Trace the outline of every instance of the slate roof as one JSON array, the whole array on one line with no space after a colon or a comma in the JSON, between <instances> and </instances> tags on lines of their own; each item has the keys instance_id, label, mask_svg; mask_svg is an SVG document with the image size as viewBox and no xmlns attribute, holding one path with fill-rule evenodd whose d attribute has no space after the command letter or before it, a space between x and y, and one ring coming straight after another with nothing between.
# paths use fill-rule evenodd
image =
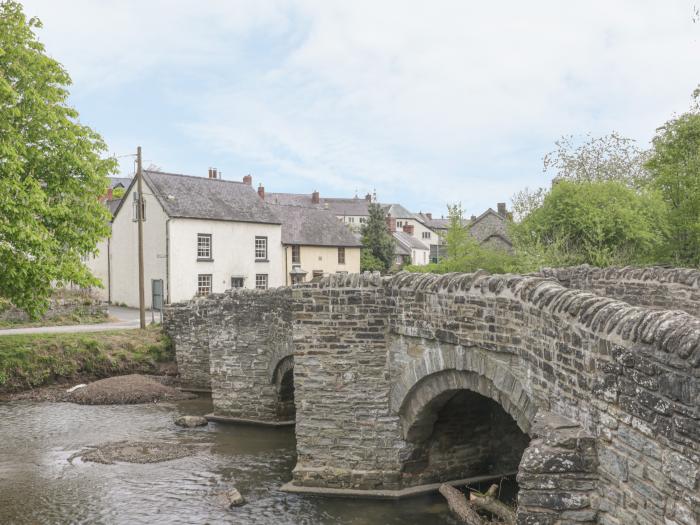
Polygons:
<instances>
[{"instance_id":1,"label":"slate roof","mask_svg":"<svg viewBox=\"0 0 700 525\"><path fill-rule=\"evenodd\" d=\"M397 242L399 244L406 249L429 250L429 247L422 242L414 236L406 233L402 231L397 231L392 233L393 237Z\"/></svg>"},{"instance_id":2,"label":"slate roof","mask_svg":"<svg viewBox=\"0 0 700 525\"><path fill-rule=\"evenodd\" d=\"M109 177L110 181L109 187L113 189L119 185L125 188L128 188L132 181L132 177Z\"/></svg>"},{"instance_id":3,"label":"slate roof","mask_svg":"<svg viewBox=\"0 0 700 525\"><path fill-rule=\"evenodd\" d=\"M395 204L381 204L383 209L386 214L398 219L412 219L417 220L416 214L409 211L406 208L399 204L393 203Z\"/></svg>"},{"instance_id":4,"label":"slate roof","mask_svg":"<svg viewBox=\"0 0 700 525\"><path fill-rule=\"evenodd\" d=\"M363 198L320 198L318 203L313 203L311 194L273 193L266 193L266 200L271 203L285 205L303 206L309 208L325 209L337 216L364 216L368 215L368 207L369 201Z\"/></svg>"},{"instance_id":5,"label":"slate roof","mask_svg":"<svg viewBox=\"0 0 700 525\"><path fill-rule=\"evenodd\" d=\"M169 217L217 220L271 224L281 224L280 220L266 203L260 199L256 191L249 185L239 182L145 170L143 174L145 183L149 186L166 213Z\"/></svg>"},{"instance_id":6,"label":"slate roof","mask_svg":"<svg viewBox=\"0 0 700 525\"><path fill-rule=\"evenodd\" d=\"M282 244L288 244L314 246L329 246L360 247L361 245L351 230L338 220L334 213L327 210L300 206L281 205L269 204L282 223Z\"/></svg>"}]
</instances>

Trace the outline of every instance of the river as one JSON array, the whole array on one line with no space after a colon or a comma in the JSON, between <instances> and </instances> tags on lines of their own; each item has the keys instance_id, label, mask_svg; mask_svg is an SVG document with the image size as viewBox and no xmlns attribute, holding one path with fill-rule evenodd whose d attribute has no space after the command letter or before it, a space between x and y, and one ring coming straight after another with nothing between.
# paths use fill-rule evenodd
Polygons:
<instances>
[{"instance_id":1,"label":"river","mask_svg":"<svg viewBox=\"0 0 700 525\"><path fill-rule=\"evenodd\" d=\"M440 496L426 496L399 501L357 500L293 495L280 491L281 485L291 479L291 471L295 463L295 443L293 430L213 424L196 429L181 429L172 422L180 415L211 412L211 401L205 398L174 403L108 406L87 406L65 403L18 401L0 403L0 520L1 524L215 524L350 524L355 525L414 524L456 524ZM103 465L69 458L84 448L122 440L152 441L157 440L194 444L197 451L193 456L159 463ZM247 505L229 510L223 509L214 496L216 492L235 485L248 501Z\"/></svg>"}]
</instances>

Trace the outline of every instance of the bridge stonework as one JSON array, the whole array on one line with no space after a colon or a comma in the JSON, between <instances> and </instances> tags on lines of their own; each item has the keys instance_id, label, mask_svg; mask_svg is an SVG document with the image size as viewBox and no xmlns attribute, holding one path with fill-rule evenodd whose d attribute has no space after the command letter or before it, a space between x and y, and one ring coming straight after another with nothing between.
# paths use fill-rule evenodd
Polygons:
<instances>
[{"instance_id":1,"label":"bridge stonework","mask_svg":"<svg viewBox=\"0 0 700 525\"><path fill-rule=\"evenodd\" d=\"M517 472L519 524L586 523L696 525L700 511L700 333L698 281L687 271L682 279L649 278L634 296L640 275L581 279L576 284L625 298L627 302L572 288L574 277L561 271L535 276L472 274L401 274L386 278L370 274L326 277L319 284L259 292L233 291L169 308L164 322L174 341L180 366L209 366L215 411L242 419L280 421L272 403L280 397L275 370L283 360L293 366L296 413L297 461L290 489L297 491L363 492L400 495L430 483ZM684 293L683 312L657 309L669 305L640 293ZM182 371L183 377L202 377L206 370Z\"/></svg>"}]
</instances>

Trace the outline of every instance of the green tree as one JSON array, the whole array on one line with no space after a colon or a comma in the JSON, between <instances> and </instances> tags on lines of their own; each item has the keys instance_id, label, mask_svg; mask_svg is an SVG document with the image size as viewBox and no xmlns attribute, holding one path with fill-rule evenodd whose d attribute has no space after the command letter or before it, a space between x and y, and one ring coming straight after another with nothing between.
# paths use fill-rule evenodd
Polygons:
<instances>
[{"instance_id":1,"label":"green tree","mask_svg":"<svg viewBox=\"0 0 700 525\"><path fill-rule=\"evenodd\" d=\"M691 111L669 121L658 130L653 142L653 153L646 165L651 174L651 185L659 190L668 207L669 234L667 238L668 253L674 264L681 265L700 266L700 113Z\"/></svg>"},{"instance_id":2,"label":"green tree","mask_svg":"<svg viewBox=\"0 0 700 525\"><path fill-rule=\"evenodd\" d=\"M446 254L445 258L437 263L423 266L410 266L405 269L414 272L446 273L451 272L472 272L481 269L494 273L505 273L519 271L518 261L513 254L500 250L493 249L483 246L471 235L468 225L464 219L463 209L460 203L453 205L448 205L448 212L449 222L448 229L444 236L445 250Z\"/></svg>"},{"instance_id":3,"label":"green tree","mask_svg":"<svg viewBox=\"0 0 700 525\"><path fill-rule=\"evenodd\" d=\"M47 304L53 284L74 283L83 286L98 284L81 260L95 253L98 241L108 235L109 212L97 200L107 189L107 176L116 166L115 160L101 158L107 147L98 134L78 122L78 114L67 102L70 77L61 65L47 56L34 31L42 25L36 18L27 19L20 4L14 1L2 1L0 6L0 295L33 315L40 313Z\"/></svg>"},{"instance_id":4,"label":"green tree","mask_svg":"<svg viewBox=\"0 0 700 525\"><path fill-rule=\"evenodd\" d=\"M617 181L634 188L643 188L650 177L644 165L649 156L649 152L639 148L634 140L624 137L614 131L608 135L594 137L588 134L582 140L570 135L562 137L556 141L554 149L543 157L543 172L551 174L555 181L563 180L581 182ZM539 208L548 192L545 188L540 187L533 190L526 188L516 193L512 198L512 208L516 222L522 220L533 210Z\"/></svg>"},{"instance_id":5,"label":"green tree","mask_svg":"<svg viewBox=\"0 0 700 525\"><path fill-rule=\"evenodd\" d=\"M562 180L555 184L545 197L541 206L530 212L525 219L510 229L517 253L522 254L521 265L526 266L534 263L547 265L576 264L586 263L599 266L655 262L662 246L666 228L666 208L659 194L650 190L636 190L618 181L578 181Z\"/></svg>"},{"instance_id":6,"label":"green tree","mask_svg":"<svg viewBox=\"0 0 700 525\"><path fill-rule=\"evenodd\" d=\"M381 206L375 203L370 203L368 207L368 218L362 227L362 244L361 267L362 271L387 271L391 266L394 258L395 248L395 243L387 228L386 216Z\"/></svg>"}]
</instances>

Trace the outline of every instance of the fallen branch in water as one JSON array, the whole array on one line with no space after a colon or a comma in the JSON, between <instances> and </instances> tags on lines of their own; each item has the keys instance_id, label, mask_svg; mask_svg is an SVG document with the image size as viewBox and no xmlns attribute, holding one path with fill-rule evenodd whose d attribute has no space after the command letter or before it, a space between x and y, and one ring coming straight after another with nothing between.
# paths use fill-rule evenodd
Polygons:
<instances>
[{"instance_id":1,"label":"fallen branch in water","mask_svg":"<svg viewBox=\"0 0 700 525\"><path fill-rule=\"evenodd\" d=\"M442 484L439 488L439 492L444 496L447 501L449 509L464 523L471 525L486 525L487 523L476 511L461 491L447 484Z\"/></svg>"},{"instance_id":2,"label":"fallen branch in water","mask_svg":"<svg viewBox=\"0 0 700 525\"><path fill-rule=\"evenodd\" d=\"M497 499L498 486L493 483L486 493L482 494L474 491L470 493L469 502L473 505L483 509L497 516L509 525L515 525L516 521L516 514L514 509Z\"/></svg>"}]
</instances>

